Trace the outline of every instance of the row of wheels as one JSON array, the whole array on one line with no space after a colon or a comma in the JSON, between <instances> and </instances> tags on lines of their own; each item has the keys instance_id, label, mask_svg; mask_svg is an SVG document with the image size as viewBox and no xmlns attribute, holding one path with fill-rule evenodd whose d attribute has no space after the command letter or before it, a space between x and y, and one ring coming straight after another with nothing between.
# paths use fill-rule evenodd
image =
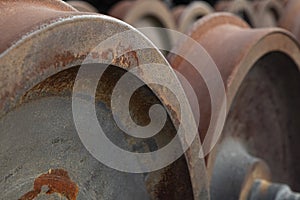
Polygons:
<instances>
[{"instance_id":1,"label":"row of wheels","mask_svg":"<svg viewBox=\"0 0 300 200\"><path fill-rule=\"evenodd\" d=\"M97 13L100 9L93 2L73 1L68 3L58 0L22 0L18 1L0 0L0 161L0 199L18 199L22 200L45 199L145 199L280 200L299 200L300 152L299 145L300 115L300 52L297 16L300 5L298 0L280 1L218 1L214 6L198 1L170 9L165 2L150 0L102 2L113 5L106 15ZM259 10L262 14L245 14L248 8ZM248 7L241 12L237 7L246 3ZM257 20L249 20L253 15ZM273 28L256 28L270 26Z\"/></svg>"}]
</instances>

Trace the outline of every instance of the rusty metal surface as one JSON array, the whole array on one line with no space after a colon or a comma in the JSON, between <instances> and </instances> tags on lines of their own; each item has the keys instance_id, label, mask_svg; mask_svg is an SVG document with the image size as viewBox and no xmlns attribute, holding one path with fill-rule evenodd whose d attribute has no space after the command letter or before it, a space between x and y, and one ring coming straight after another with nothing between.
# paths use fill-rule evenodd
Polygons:
<instances>
[{"instance_id":1,"label":"rusty metal surface","mask_svg":"<svg viewBox=\"0 0 300 200\"><path fill-rule=\"evenodd\" d=\"M270 168L273 181L287 183L294 190L300 190L298 179L300 168L297 144L300 140L298 133L300 129L300 119L298 114L300 98L299 91L300 87L299 68L300 64L299 47L292 35L286 31L277 28L259 29L251 29L246 23L230 14L219 13L207 16L196 22L189 35L205 48L216 63L222 76L226 88L228 113L222 137L208 158L208 166L209 174L213 174L216 158L221 144L228 137L232 137L238 140L250 155L263 159ZM178 56L170 55L168 59L171 65L187 77L197 94L202 118L199 133L203 140L205 136L210 117L210 105L209 94L203 80L194 73L190 65ZM174 48L188 49L183 42Z\"/></svg>"},{"instance_id":2,"label":"rusty metal surface","mask_svg":"<svg viewBox=\"0 0 300 200\"><path fill-rule=\"evenodd\" d=\"M298 199L299 195L290 191L300 191L300 165L299 142L300 118L298 112L300 108L299 45L289 32L276 28L253 29L249 27L276 26L279 19L280 26L290 30L300 41L299 16L300 5L298 0L280 1L273 0L257 1L235 0L229 1L221 0L215 6L216 10L232 12L244 20L227 13L221 13L203 16L212 12L212 8L202 2L195 2L187 6L180 6L173 9L173 17L166 3L156 0L121 1L110 10L110 14L138 28L148 26L175 29L185 32L204 47L217 65L223 79L226 90L228 113L222 136L213 150L206 158L206 163L199 156L201 149L200 141L204 141L211 117L211 101L208 89L203 79L184 58L171 54L167 58L171 65L188 79L196 93L201 113L199 133L189 149L177 161L155 172L131 174L112 169L96 160L86 149L78 136L72 115L72 96L74 83L80 66L88 54L101 63L88 65L91 70L89 78L94 81L96 74L93 70L104 68L104 63L111 63L99 81L95 96L97 120L104 126L108 137L112 142L126 151L139 153L152 152L164 147L174 138L181 121L180 106L173 93L161 86L149 84L138 89L130 100L130 115L135 123L146 126L151 121L148 112L153 104L163 105L168 114L167 121L158 134L150 138L136 138L125 133L114 121L111 102L114 87L127 71L141 64L154 63L164 64L171 73L167 75L153 69L154 73L158 79L174 80L171 85L183 89L178 79L161 53L141 34L131 26L117 19L94 13L80 11L98 11L81 1L69 1L77 10L60 0L0 0L0 34L0 150L0 182L1 199L69 199L200 199L225 200L274 199ZM95 50L97 45L113 35L131 30L139 37L119 38L114 45ZM156 32L147 33L154 44L158 43L167 49L174 44L174 37ZM178 52L187 52L201 60L188 42L180 41L173 48ZM153 49L133 50L136 43L150 45ZM154 80L140 67L139 75L146 80ZM142 81L132 74L129 79L137 85ZM124 102L125 90L120 93L120 102ZM270 181L284 183L288 185L275 184ZM116 56L123 51L127 51L120 57ZM120 111L118 118L124 116ZM282 11L283 3L287 7ZM189 119L194 119L190 112ZM182 145L178 140L178 148ZM186 133L192 131L187 128Z\"/></svg>"},{"instance_id":3,"label":"rusty metal surface","mask_svg":"<svg viewBox=\"0 0 300 200\"><path fill-rule=\"evenodd\" d=\"M109 15L123 20L124 21L136 27L140 27L141 20L146 17L152 18L154 20L161 26L166 28L175 29L175 24L171 14L169 10L166 5L161 2L157 0L140 0L136 1L123 1L117 4L110 10Z\"/></svg>"},{"instance_id":4,"label":"rusty metal surface","mask_svg":"<svg viewBox=\"0 0 300 200\"><path fill-rule=\"evenodd\" d=\"M255 20L255 15L251 2L250 2L246 0L234 0L230 1L222 0L216 3L215 8L216 11L230 12L237 15L241 18L245 20L250 26L255 27L256 27Z\"/></svg>"},{"instance_id":5,"label":"rusty metal surface","mask_svg":"<svg viewBox=\"0 0 300 200\"><path fill-rule=\"evenodd\" d=\"M172 14L174 19L177 26L177 30L178 29L178 25L180 20L180 18L183 12L186 8L186 6L184 5L179 5L177 6L172 9Z\"/></svg>"},{"instance_id":6,"label":"rusty metal surface","mask_svg":"<svg viewBox=\"0 0 300 200\"><path fill-rule=\"evenodd\" d=\"M210 117L210 102L208 98L209 94L203 79L200 74L195 73L195 69L194 69L182 58L176 55L169 55L168 59L172 67L176 69L186 77L188 77L188 79L196 93L198 98L198 102L201 114L201 123L199 128L200 136L203 142L208 126ZM233 16L229 14L226 14L221 17L214 21L206 24L207 20L212 18L215 19L214 15L210 15L201 19L204 19L197 21L191 29L188 35L192 37L196 41L200 42L200 38L210 29L221 24L226 24L228 20ZM224 44L216 44L216 40L213 43L207 40L200 43L208 52L210 55L210 50L208 47L219 49L219 46L222 46ZM181 49L183 52L191 48L188 44L185 44L185 41L180 41L182 42L178 44L173 48ZM213 59L216 63L218 67L221 65L223 66L223 58L219 55L215 56L211 55ZM219 69L224 81L224 76L229 76L230 70L231 69L221 68ZM249 27L241 20L235 20L234 23L242 27ZM228 41L226 40L220 40L217 42L222 43ZM211 46L207 46L204 42L211 44ZM191 49L190 52L194 52ZM237 52L241 52L238 49ZM221 60L215 60L219 58ZM197 56L197 54L194 55Z\"/></svg>"},{"instance_id":7,"label":"rusty metal surface","mask_svg":"<svg viewBox=\"0 0 300 200\"><path fill-rule=\"evenodd\" d=\"M200 1L196 1L198 2L193 2L191 3L187 6L178 6L176 7L172 10L173 14L174 17L177 24L177 30L181 32L186 32L192 25L195 22L200 18L204 16L213 12L213 8L208 4L206 2Z\"/></svg>"},{"instance_id":8,"label":"rusty metal surface","mask_svg":"<svg viewBox=\"0 0 300 200\"><path fill-rule=\"evenodd\" d=\"M21 200L32 200L39 196L42 191L42 187L47 186L47 190L45 194L50 195L54 193L57 193L61 195L66 197L69 200L76 200L77 198L78 191L78 187L70 178L67 171L66 171L62 169L51 169L46 173L41 175L35 179L34 184L33 190L23 195L20 199Z\"/></svg>"},{"instance_id":9,"label":"rusty metal surface","mask_svg":"<svg viewBox=\"0 0 300 200\"><path fill-rule=\"evenodd\" d=\"M158 27L170 29L175 30L176 28L175 22L172 16L171 12L164 3L158 0L144 0L130 1L122 1L117 4L109 11L109 15L115 17L124 21L132 25L137 28L148 27ZM162 34L159 32L155 32L151 33L141 31L155 43L163 44L164 49L170 49L174 43L174 38L166 32L167 33Z\"/></svg>"},{"instance_id":10,"label":"rusty metal surface","mask_svg":"<svg viewBox=\"0 0 300 200\"><path fill-rule=\"evenodd\" d=\"M37 27L48 23L52 20L59 18L66 18L77 14L75 9L68 5L57 0L36 1L24 0L26 1L17 1L1 0L0 5L1 13L0 30L6 30L1 32L0 49L0 53L1 53L15 43L20 39L25 36ZM27 18L31 20L23 20ZM50 6L45 8L45 5Z\"/></svg>"},{"instance_id":11,"label":"rusty metal surface","mask_svg":"<svg viewBox=\"0 0 300 200\"><path fill-rule=\"evenodd\" d=\"M132 174L122 173L106 167L91 157L81 144L74 128L70 103L71 87L74 81L77 69L73 66L79 66L85 57L97 44L116 33L133 29L127 25L107 16L76 12L70 7L58 1L0 1L1 20L8 20L9 25L1 23L1 29L8 31L1 35L0 74L0 88L1 140L5 146L5 154L1 154L1 172L1 190L8 193L2 198L19 197L32 189L32 178L46 171L50 168L55 169L62 168L66 170L73 181L79 186L78 199L98 199L102 197L106 199L145 199L149 198L158 199L189 199L208 198L204 161L198 158L199 146L197 137L195 142L185 155L170 166L158 171L147 174ZM156 48L129 53L120 59L114 58L114 54L123 48L130 50L130 46L123 47L121 40L119 45L93 52L95 56L111 62L118 67L112 69L105 77L97 95L99 99L99 115L107 117L101 122L108 123L109 130L116 130L112 137L121 145L133 148L132 143L116 136L124 134L117 129L110 114L110 109L105 103L109 102L109 89L117 81L117 77L124 73L121 69L129 69L134 67L139 63L153 62L167 64L160 52ZM171 111L166 127L154 142L145 145L145 141L137 141L137 146L141 145L140 150L151 148L162 145L171 138L179 122L179 109L176 101L166 91L156 88L145 87L141 90L141 94L133 104L133 111L144 107L144 102L155 103L161 103ZM147 123L147 112L138 112L136 120L140 123ZM24 21L14 15L22 10L22 18L31 19ZM148 42L142 35L139 42ZM74 161L67 160L68 156ZM22 155L18 154L21 150Z\"/></svg>"},{"instance_id":12,"label":"rusty metal surface","mask_svg":"<svg viewBox=\"0 0 300 200\"><path fill-rule=\"evenodd\" d=\"M279 26L288 30L294 34L298 41L300 41L300 33L299 18L300 2L296 0L288 0L285 7L283 11L283 13L279 21Z\"/></svg>"}]
</instances>

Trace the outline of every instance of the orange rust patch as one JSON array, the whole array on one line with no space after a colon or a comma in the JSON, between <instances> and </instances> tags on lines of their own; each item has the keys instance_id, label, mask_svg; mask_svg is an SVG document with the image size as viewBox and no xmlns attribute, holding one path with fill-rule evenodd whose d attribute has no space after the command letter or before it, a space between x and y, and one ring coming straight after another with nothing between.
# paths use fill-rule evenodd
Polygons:
<instances>
[{"instance_id":1,"label":"orange rust patch","mask_svg":"<svg viewBox=\"0 0 300 200\"><path fill-rule=\"evenodd\" d=\"M267 182L269 181L264 180L260 180L260 189L261 193L266 193L269 188L271 184L272 183Z\"/></svg>"},{"instance_id":2,"label":"orange rust patch","mask_svg":"<svg viewBox=\"0 0 300 200\"><path fill-rule=\"evenodd\" d=\"M23 195L19 200L32 200L38 196L42 191L42 187L44 186L48 186L49 190L45 193L49 195L51 194L56 193L66 197L69 200L76 200L77 196L79 190L77 185L73 182L72 181L68 175L68 172L62 169L51 169L45 174L43 174L34 180L34 189L31 191Z\"/></svg>"}]
</instances>

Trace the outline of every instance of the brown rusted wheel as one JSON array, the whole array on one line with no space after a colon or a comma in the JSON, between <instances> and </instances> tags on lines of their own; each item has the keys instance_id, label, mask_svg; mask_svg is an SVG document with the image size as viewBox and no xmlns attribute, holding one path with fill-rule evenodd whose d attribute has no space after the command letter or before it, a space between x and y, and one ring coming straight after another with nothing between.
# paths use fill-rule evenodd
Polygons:
<instances>
[{"instance_id":1,"label":"brown rusted wheel","mask_svg":"<svg viewBox=\"0 0 300 200\"><path fill-rule=\"evenodd\" d=\"M201 44L205 48L216 63L222 76L226 90L227 96L228 113L222 135L207 159L207 165L210 176L210 187L211 199L215 200L228 199L300 199L299 194L283 192L289 187L266 182L271 181L288 184L294 191L300 191L300 164L299 143L300 117L299 113L300 107L300 78L299 74L300 58L299 46L289 33L281 29L252 29L240 19L229 14L220 13L207 16L198 21L193 27L190 36ZM210 100L208 91L201 77L195 73L192 66L181 58L175 55L170 55L168 59L171 65L187 77L197 94L201 113L200 132L201 138L205 137L206 132L210 117ZM174 47L186 51L185 40ZM194 52L191 46L188 52Z\"/></svg>"},{"instance_id":2,"label":"brown rusted wheel","mask_svg":"<svg viewBox=\"0 0 300 200\"><path fill-rule=\"evenodd\" d=\"M157 27L175 30L175 22L170 11L164 3L158 0L144 0L130 1L126 1L122 1L117 4L109 11L109 15L121 19L126 22L138 28L147 27ZM161 44L166 49L170 49L174 42L174 38L167 32L155 31L149 32L149 30L145 31L141 30L142 32L154 42L154 44Z\"/></svg>"},{"instance_id":3,"label":"brown rusted wheel","mask_svg":"<svg viewBox=\"0 0 300 200\"><path fill-rule=\"evenodd\" d=\"M164 105L169 112L166 123L157 135L146 139L137 139L123 132L116 124L112 115L111 98L113 88L126 71L139 65L153 62L167 65L165 69L170 69L163 56L156 48L134 51L131 45L138 44L153 45L138 32L130 26L113 18L102 15L78 12L63 2L56 0L22 0L18 1L0 0L0 7L0 117L0 183L1 199L55 199L149 199L208 199L204 161L198 158L199 147L197 138L189 150L172 164L156 171L144 173L126 173L108 167L94 158L85 147L77 133L74 121L74 107L72 107L72 97L74 81L82 63L88 54L99 62L84 65L90 70L84 83L95 80L95 71L103 69L104 63L112 63L105 70L98 84L95 97L88 96L84 93L76 94L85 101L94 103L99 123L103 126L108 138L119 147L131 152L152 152L165 146L175 135L180 122L177 102L169 92L159 87L152 87L145 85L136 91L130 101L130 112L134 121L141 126L150 123L148 112L153 103ZM99 49L93 50L99 43L114 35L130 30L135 34L126 39L120 38L115 40L115 46L108 45ZM172 84L179 84L175 76L160 73L154 69L153 74L172 80ZM141 83L140 79L131 74L131 83ZM141 77L147 79L149 74L140 69ZM124 50L128 52L119 58L117 53ZM90 119L83 117L83 121L88 123ZM113 152L107 152L113 160ZM125 101L120 94L120 103ZM116 114L122 117L122 112ZM85 84L78 85L84 88ZM181 144L176 140L180 148Z\"/></svg>"},{"instance_id":4,"label":"brown rusted wheel","mask_svg":"<svg viewBox=\"0 0 300 200\"><path fill-rule=\"evenodd\" d=\"M256 27L255 21L256 23L254 11L251 2L250 2L246 0L233 0L229 1L225 0L219 0L215 6L216 11L224 11L233 13L243 19L249 24L253 27Z\"/></svg>"},{"instance_id":5,"label":"brown rusted wheel","mask_svg":"<svg viewBox=\"0 0 300 200\"><path fill-rule=\"evenodd\" d=\"M177 23L177 30L181 32L186 32L192 25L192 24L200 18L208 14L213 12L213 8L207 3L202 1L196 1L198 2L193 2L191 3L187 6L178 6L176 7L172 10L174 18Z\"/></svg>"},{"instance_id":6,"label":"brown rusted wheel","mask_svg":"<svg viewBox=\"0 0 300 200\"><path fill-rule=\"evenodd\" d=\"M299 17L300 5L300 1L296 0L288 0L285 7L283 11L282 17L281 17L279 22L279 26L286 29L290 31L294 34L298 41L300 41L300 28Z\"/></svg>"}]
</instances>

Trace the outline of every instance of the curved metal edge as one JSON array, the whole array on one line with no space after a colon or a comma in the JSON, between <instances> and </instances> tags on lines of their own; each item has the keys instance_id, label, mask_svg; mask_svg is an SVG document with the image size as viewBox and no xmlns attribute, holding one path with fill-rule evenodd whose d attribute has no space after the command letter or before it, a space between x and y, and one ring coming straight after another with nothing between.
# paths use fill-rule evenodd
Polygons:
<instances>
[{"instance_id":1,"label":"curved metal edge","mask_svg":"<svg viewBox=\"0 0 300 200\"><path fill-rule=\"evenodd\" d=\"M256 23L254 12L252 5L248 1L244 0L239 0L227 1L223 0L218 2L217 3L215 6L216 11L225 11L237 14L239 11L243 11L246 12L247 16L249 19L249 24L250 22L253 27L256 27L255 21Z\"/></svg>"},{"instance_id":2,"label":"curved metal edge","mask_svg":"<svg viewBox=\"0 0 300 200\"><path fill-rule=\"evenodd\" d=\"M142 0L133 2L127 1L123 1L114 6L109 13L110 15L114 16L118 16L118 18L121 18L126 22L134 26L135 22L142 18L147 16L151 16L157 19L163 24L165 28L171 29L175 29L175 23L171 13L170 12L166 5L160 1L156 0Z\"/></svg>"},{"instance_id":3,"label":"curved metal edge","mask_svg":"<svg viewBox=\"0 0 300 200\"><path fill-rule=\"evenodd\" d=\"M190 28L187 34L196 40L199 38L204 34L210 30L218 26L227 24L231 24L241 28L249 29L250 27L247 23L238 17L230 13L224 12L216 12L218 13L209 14L200 19L194 23L193 27Z\"/></svg>"},{"instance_id":4,"label":"curved metal edge","mask_svg":"<svg viewBox=\"0 0 300 200\"><path fill-rule=\"evenodd\" d=\"M76 9L75 9L71 6L65 2L60 0L42 0L44 1L36 0L22 0L22 3L27 3L39 5L46 6L50 8L51 8L63 11L76 11ZM16 3L20 3L20 1L18 0L1 0L0 2L2 5Z\"/></svg>"},{"instance_id":5,"label":"curved metal edge","mask_svg":"<svg viewBox=\"0 0 300 200\"><path fill-rule=\"evenodd\" d=\"M247 56L244 57L236 67L237 70L235 70L231 77L237 77L231 79L228 83L228 103L231 104L234 97L237 91L243 80L252 67L255 63L257 61L262 57L267 54L271 52L278 51L287 55L294 61L300 70L300 60L299 56L300 52L300 48L298 44L294 38L291 34L284 30L278 29L270 29L269 33L265 33L252 47L252 48L248 50ZM256 52L260 52L259 54Z\"/></svg>"},{"instance_id":6,"label":"curved metal edge","mask_svg":"<svg viewBox=\"0 0 300 200\"><path fill-rule=\"evenodd\" d=\"M294 0L288 0L286 3L286 5L283 11L283 13L279 21L279 26L286 29L290 31L294 34L298 41L300 41L300 31L299 20L300 1Z\"/></svg>"},{"instance_id":7,"label":"curved metal edge","mask_svg":"<svg viewBox=\"0 0 300 200\"><path fill-rule=\"evenodd\" d=\"M196 1L198 2L193 2L190 4L185 8L180 16L178 24L178 30L182 32L184 32L189 28L188 26L193 24L194 20L198 18L200 17L198 16L203 16L211 13L215 10L207 3L202 1Z\"/></svg>"},{"instance_id":8,"label":"curved metal edge","mask_svg":"<svg viewBox=\"0 0 300 200\"><path fill-rule=\"evenodd\" d=\"M290 33L284 29L276 28L253 29L249 29L249 26L239 18L233 15L225 13L216 13L204 17L195 23L194 27L190 31L189 35L203 45L208 52L217 63L216 57L208 45L208 43L204 43L204 35L206 40L212 39L212 41L221 40L224 32L219 32L220 39L215 37L208 34L214 29L223 26L223 27L228 26L229 28L227 32L234 34L239 31L244 31L239 37L235 37L235 46L240 46L244 47L243 52L239 52L241 55L222 56L225 57L239 57L235 63L225 64L228 66L234 64L232 72L224 81L226 84L227 92L235 84L234 81L235 73L244 77L251 67L251 63L255 63L260 58L267 53L274 51L281 51L291 57L300 68L300 60L299 56L300 51L300 47L295 37ZM230 97L227 102L229 106L232 102ZM218 67L224 68L226 65L218 65ZM238 70L242 70L243 74L238 73ZM249 63L248 59L252 59L252 62ZM223 51L221 49L217 48L215 50ZM235 90L230 93L235 94L236 90ZM254 37L249 37L250 34ZM262 42L265 46L261 45Z\"/></svg>"},{"instance_id":9,"label":"curved metal edge","mask_svg":"<svg viewBox=\"0 0 300 200\"><path fill-rule=\"evenodd\" d=\"M256 14L255 21L256 27L276 26L277 26L278 22L281 17L283 13L283 6L284 8L283 2L276 0L268 0L264 1L254 1L254 11ZM263 19L267 16L273 19L275 23L276 24L266 24L265 20ZM271 11L272 12L267 12L267 11Z\"/></svg>"},{"instance_id":10,"label":"curved metal edge","mask_svg":"<svg viewBox=\"0 0 300 200\"><path fill-rule=\"evenodd\" d=\"M49 0L43 1L33 0L15 1L2 0L0 3L0 11L1 15L0 22L0 29L4 31L1 33L0 48L0 54L21 38L29 34L35 30L40 26L44 26L51 22L61 18L72 16L79 14L74 8L67 4L61 1L55 0Z\"/></svg>"}]
</instances>

